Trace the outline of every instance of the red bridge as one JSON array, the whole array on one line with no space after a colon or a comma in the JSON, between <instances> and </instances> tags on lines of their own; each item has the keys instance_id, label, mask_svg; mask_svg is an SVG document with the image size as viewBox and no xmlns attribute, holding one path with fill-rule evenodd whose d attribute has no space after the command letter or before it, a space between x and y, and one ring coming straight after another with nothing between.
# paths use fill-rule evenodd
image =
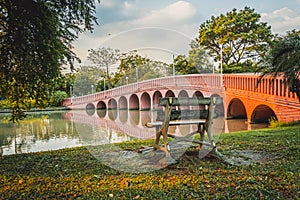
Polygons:
<instances>
[{"instance_id":1,"label":"red bridge","mask_svg":"<svg viewBox=\"0 0 300 200\"><path fill-rule=\"evenodd\" d=\"M101 92L83 96L65 99L63 105L73 109L100 109L125 109L148 110L157 108L160 97L203 97L218 96L224 98L224 104L218 108L218 111L224 114L226 118L245 118L249 123L254 122L266 122L272 118L276 119L283 122L300 121L300 102L294 93L290 92L288 86L284 81L282 77L272 78L274 77L265 77L258 85L259 76L254 74L226 74L222 76L219 74L196 74L194 75L186 75L154 79L127 85Z\"/></svg>"}]
</instances>

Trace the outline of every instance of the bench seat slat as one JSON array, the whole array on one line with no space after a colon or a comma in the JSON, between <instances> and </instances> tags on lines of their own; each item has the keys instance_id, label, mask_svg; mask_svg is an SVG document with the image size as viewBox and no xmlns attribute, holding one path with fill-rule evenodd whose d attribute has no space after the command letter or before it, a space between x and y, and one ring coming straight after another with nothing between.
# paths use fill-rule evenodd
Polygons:
<instances>
[{"instance_id":1,"label":"bench seat slat","mask_svg":"<svg viewBox=\"0 0 300 200\"><path fill-rule=\"evenodd\" d=\"M173 110L171 111L170 120L177 120L194 119L206 119L208 116L208 110ZM157 121L163 121L165 117L165 113L163 110L159 110L157 113Z\"/></svg>"},{"instance_id":2,"label":"bench seat slat","mask_svg":"<svg viewBox=\"0 0 300 200\"><path fill-rule=\"evenodd\" d=\"M196 106L207 105L211 104L212 99L210 98L196 98L182 97L180 98L170 97L168 98L161 98L159 102L160 107L161 106L165 106L169 103L171 103L172 106ZM223 102L222 99L223 98L215 98L216 104L220 104Z\"/></svg>"},{"instance_id":3,"label":"bench seat slat","mask_svg":"<svg viewBox=\"0 0 300 200\"><path fill-rule=\"evenodd\" d=\"M169 126L182 125L200 124L202 124L206 123L206 119L196 119L194 120L174 120L169 122ZM155 121L157 122L151 122L146 124L146 127L150 128L153 127L160 126L164 123L160 121Z\"/></svg>"}]
</instances>

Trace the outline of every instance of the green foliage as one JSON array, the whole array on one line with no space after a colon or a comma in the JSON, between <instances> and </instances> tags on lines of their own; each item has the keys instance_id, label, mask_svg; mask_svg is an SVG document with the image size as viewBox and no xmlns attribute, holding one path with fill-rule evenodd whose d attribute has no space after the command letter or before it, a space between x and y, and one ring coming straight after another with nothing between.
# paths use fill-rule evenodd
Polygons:
<instances>
[{"instance_id":1,"label":"green foliage","mask_svg":"<svg viewBox=\"0 0 300 200\"><path fill-rule=\"evenodd\" d=\"M96 89L100 74L98 72L97 68L93 67L81 67L76 74L76 78L74 84L73 91L73 95L76 96L80 96L90 94L94 88Z\"/></svg>"},{"instance_id":2,"label":"green foliage","mask_svg":"<svg viewBox=\"0 0 300 200\"><path fill-rule=\"evenodd\" d=\"M41 107L45 106L43 99L47 98L53 87L53 79L59 76L62 64L69 64L73 69L73 64L76 59L76 55L72 52L72 48L71 43L77 38L79 33L88 30L92 30L92 26L96 19L94 16L95 8L95 4L94 0L63 1L63 0L42 1L26 0L0 0L1 13L0 20L0 86L0 96L10 102L10 108L12 111L12 120L16 121L24 117L23 111L31 108L24 102L28 99L34 99L36 107Z\"/></svg>"},{"instance_id":3,"label":"green foliage","mask_svg":"<svg viewBox=\"0 0 300 200\"><path fill-rule=\"evenodd\" d=\"M242 64L246 60L251 60L255 62L260 59L263 54L267 51L272 38L271 27L265 23L259 22L260 18L259 14L254 12L254 9L246 7L242 10L238 11L234 9L225 15L221 14L219 17L212 16L210 20L208 20L200 25L198 40L199 44L204 46L204 47L215 60L215 61L219 61L221 57L221 51L222 53L222 59L224 64L228 66L232 64L238 65Z\"/></svg>"},{"instance_id":4,"label":"green foliage","mask_svg":"<svg viewBox=\"0 0 300 200\"><path fill-rule=\"evenodd\" d=\"M108 79L107 86L108 84L108 88L111 88L110 82L111 76L110 68L112 68L117 62L120 56L119 53L120 51L117 49L113 49L109 47L103 47L96 50L92 49L90 49L88 51L88 55L87 59L97 66L96 67L100 70L104 68L106 71L105 78Z\"/></svg>"},{"instance_id":5,"label":"green foliage","mask_svg":"<svg viewBox=\"0 0 300 200\"><path fill-rule=\"evenodd\" d=\"M74 85L74 84L76 77L75 73L68 73L68 74L57 76L59 77L54 78L53 83L54 81L53 91L65 91L69 96L73 95L71 93L73 89Z\"/></svg>"},{"instance_id":6,"label":"green foliage","mask_svg":"<svg viewBox=\"0 0 300 200\"><path fill-rule=\"evenodd\" d=\"M57 90L59 91L55 91L51 98L51 104L54 106L60 106L62 105L62 101L69 96L68 95L65 91L63 91Z\"/></svg>"},{"instance_id":7,"label":"green foliage","mask_svg":"<svg viewBox=\"0 0 300 200\"><path fill-rule=\"evenodd\" d=\"M186 73L184 74L188 74L207 73L212 73L213 71L213 65L209 60L209 56L205 50L202 46L200 46L198 42L194 40L193 39L190 45L191 49L189 50L189 54L187 60L190 65L191 68L188 68Z\"/></svg>"},{"instance_id":8,"label":"green foliage","mask_svg":"<svg viewBox=\"0 0 300 200\"><path fill-rule=\"evenodd\" d=\"M196 68L192 66L188 59L185 55L178 55L174 60L175 75L180 74L193 74L198 73ZM171 64L170 67L170 69L173 69L173 64Z\"/></svg>"},{"instance_id":9,"label":"green foliage","mask_svg":"<svg viewBox=\"0 0 300 200\"><path fill-rule=\"evenodd\" d=\"M257 66L250 61L249 60L243 63L237 64L233 63L228 65L226 64L223 65L223 73L242 73L251 72L255 72L257 68Z\"/></svg>"},{"instance_id":10,"label":"green foliage","mask_svg":"<svg viewBox=\"0 0 300 200\"><path fill-rule=\"evenodd\" d=\"M158 78L166 75L168 66L167 64L159 61L152 60L146 57L144 57L140 55L135 51L130 51L132 52L122 54L118 71L119 74L116 74L118 78L119 85L123 85L127 83L133 83L139 81L139 82L145 80L156 78Z\"/></svg>"},{"instance_id":11,"label":"green foliage","mask_svg":"<svg viewBox=\"0 0 300 200\"><path fill-rule=\"evenodd\" d=\"M169 74L172 74L173 66L174 65L175 70L175 74L192 74L207 73L211 73L213 70L213 66L211 62L209 61L209 57L204 49L194 40L192 40L190 45L191 49L190 47L188 58L184 55L179 55L174 58L174 64L170 64L169 69Z\"/></svg>"},{"instance_id":12,"label":"green foliage","mask_svg":"<svg viewBox=\"0 0 300 200\"><path fill-rule=\"evenodd\" d=\"M271 75L275 77L283 75L285 80L290 86L290 91L295 92L297 95L300 102L300 30L294 30L289 32L288 32L286 37L279 37L274 40L272 47L268 54L264 58L263 62L261 64L261 68L257 71L262 72L262 77L266 75Z\"/></svg>"}]
</instances>

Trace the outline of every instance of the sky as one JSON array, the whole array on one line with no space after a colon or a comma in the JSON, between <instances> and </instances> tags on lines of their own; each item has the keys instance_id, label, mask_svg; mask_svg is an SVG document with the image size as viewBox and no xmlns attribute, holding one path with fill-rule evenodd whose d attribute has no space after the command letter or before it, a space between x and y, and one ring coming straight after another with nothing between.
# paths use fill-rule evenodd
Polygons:
<instances>
[{"instance_id":1,"label":"sky","mask_svg":"<svg viewBox=\"0 0 300 200\"><path fill-rule=\"evenodd\" d=\"M99 25L95 25L93 33L82 33L74 44L74 51L82 61L82 65L88 65L89 63L86 58L88 54L88 49L97 49L103 47L108 47L118 49L122 52L127 52L135 50L140 54L155 60L159 60L168 63L172 62L173 55L187 54L191 40L195 39L198 35L200 25L213 16L218 16L234 9L240 10L247 6L254 9L261 15L261 22L267 22L272 28L272 33L283 35L288 31L295 29L300 30L300 0L101 0L100 4L97 4L96 13Z\"/></svg>"}]
</instances>

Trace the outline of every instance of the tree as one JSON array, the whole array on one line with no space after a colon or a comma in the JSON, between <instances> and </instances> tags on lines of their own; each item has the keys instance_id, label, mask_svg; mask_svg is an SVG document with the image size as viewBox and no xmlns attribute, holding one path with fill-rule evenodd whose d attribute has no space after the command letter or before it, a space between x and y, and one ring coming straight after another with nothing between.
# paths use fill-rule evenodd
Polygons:
<instances>
[{"instance_id":1,"label":"tree","mask_svg":"<svg viewBox=\"0 0 300 200\"><path fill-rule=\"evenodd\" d=\"M16 121L25 117L24 110L31 109L24 102L30 99L35 99L36 106L43 107L43 99L47 97L53 86L53 81L55 77L59 76L62 66L66 64L70 65L72 70L74 61L78 59L72 50L72 42L78 38L78 34L84 31L92 31L94 22L96 24L95 11L95 0L89 0L65 1L63 0L0 0L0 96L10 102L12 113L12 121Z\"/></svg>"},{"instance_id":2,"label":"tree","mask_svg":"<svg viewBox=\"0 0 300 200\"><path fill-rule=\"evenodd\" d=\"M186 73L188 74L207 73L212 72L213 70L213 66L211 62L209 61L209 57L207 53L203 47L199 45L199 44L196 40L192 40L190 44L191 49L189 50L189 54L187 60L190 64L190 67L192 67L188 69Z\"/></svg>"},{"instance_id":3,"label":"tree","mask_svg":"<svg viewBox=\"0 0 300 200\"><path fill-rule=\"evenodd\" d=\"M108 79L108 83L107 83L109 88L111 87L110 85L110 81L111 73L109 69L111 67L116 64L119 59L120 55L119 54L120 51L117 49L113 49L109 47L103 47L96 50L92 49L90 49L88 51L89 53L87 59L97 66L99 69L104 68L105 68L106 72L106 78Z\"/></svg>"},{"instance_id":4,"label":"tree","mask_svg":"<svg viewBox=\"0 0 300 200\"><path fill-rule=\"evenodd\" d=\"M98 83L100 80L100 76L103 76L103 71L101 70L99 71L97 67L91 66L82 66L81 68L77 70L75 81L74 80L73 94L77 96L80 96L89 94L93 91L97 91L98 89Z\"/></svg>"},{"instance_id":5,"label":"tree","mask_svg":"<svg viewBox=\"0 0 300 200\"><path fill-rule=\"evenodd\" d=\"M51 101L52 105L56 106L60 106L62 105L62 101L68 96L66 92L64 91L62 91L58 90L54 92L51 98Z\"/></svg>"},{"instance_id":6,"label":"tree","mask_svg":"<svg viewBox=\"0 0 300 200\"><path fill-rule=\"evenodd\" d=\"M120 64L118 69L119 73L123 74L122 76L118 75L120 82L125 83L126 76L129 83L151 79L156 78L158 78L166 75L168 66L166 63L159 61L152 60L146 57L139 55L136 51L132 51L127 53L122 54L120 61Z\"/></svg>"},{"instance_id":7,"label":"tree","mask_svg":"<svg viewBox=\"0 0 300 200\"><path fill-rule=\"evenodd\" d=\"M300 102L300 30L294 30L287 33L287 36L283 37L279 37L274 41L271 49L268 54L264 58L262 63L262 67L259 69L262 74L261 79L266 75L271 75L275 77L283 75L285 82L289 84L290 91L296 93L296 94Z\"/></svg>"},{"instance_id":8,"label":"tree","mask_svg":"<svg viewBox=\"0 0 300 200\"><path fill-rule=\"evenodd\" d=\"M72 94L72 90L74 87L74 83L76 78L76 74L74 73L68 73L63 75L61 75L55 78L54 77L53 83L54 81L53 91L64 91L68 94L69 98Z\"/></svg>"},{"instance_id":9,"label":"tree","mask_svg":"<svg viewBox=\"0 0 300 200\"><path fill-rule=\"evenodd\" d=\"M174 63L175 64L171 64L169 69L172 69L173 71L173 65L174 65L175 75L178 74L190 74L197 73L196 69L195 68L191 66L190 62L189 62L187 57L184 55L179 55L174 58Z\"/></svg>"},{"instance_id":10,"label":"tree","mask_svg":"<svg viewBox=\"0 0 300 200\"><path fill-rule=\"evenodd\" d=\"M225 65L229 65L234 64L235 66L242 65L244 61L250 60L254 63L260 60L261 56L266 52L273 37L271 31L271 27L266 24L268 23L259 22L260 18L260 14L254 12L254 9L246 7L242 10L238 11L235 9L225 15L222 14L217 17L212 16L210 20L208 20L200 25L198 40L199 44L204 46L204 48L208 50L210 55L214 57L215 61L220 61L222 51L222 60Z\"/></svg>"}]
</instances>

